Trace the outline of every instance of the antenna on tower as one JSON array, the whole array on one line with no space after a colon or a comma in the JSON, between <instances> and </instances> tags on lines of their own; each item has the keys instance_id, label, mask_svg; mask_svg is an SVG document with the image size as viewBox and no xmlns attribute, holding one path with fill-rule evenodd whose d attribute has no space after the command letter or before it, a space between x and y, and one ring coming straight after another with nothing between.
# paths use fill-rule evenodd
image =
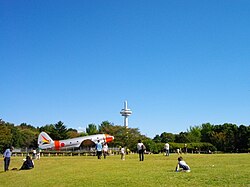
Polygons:
<instances>
[{"instance_id":1,"label":"antenna on tower","mask_svg":"<svg viewBox=\"0 0 250 187\"><path fill-rule=\"evenodd\" d=\"M120 113L123 117L124 115L124 125L127 129L128 127L128 118L132 113L132 111L131 110L127 108L127 101L124 101L124 109L122 109Z\"/></svg>"}]
</instances>

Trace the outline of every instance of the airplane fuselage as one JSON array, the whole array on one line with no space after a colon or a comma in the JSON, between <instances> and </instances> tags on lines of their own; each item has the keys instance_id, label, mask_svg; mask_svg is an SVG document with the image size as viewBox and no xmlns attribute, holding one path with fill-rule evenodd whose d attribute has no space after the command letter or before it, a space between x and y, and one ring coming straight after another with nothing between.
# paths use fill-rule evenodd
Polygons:
<instances>
[{"instance_id":1,"label":"airplane fuselage","mask_svg":"<svg viewBox=\"0 0 250 187\"><path fill-rule=\"evenodd\" d=\"M40 139L39 137L38 144L40 149L49 149L62 150L74 148L78 148L82 145L80 144L91 145L96 144L98 140L102 143L107 142L111 142L114 138L114 137L107 134L99 134L81 137L74 138L70 139L62 140L52 140L48 135L44 133L45 134L41 134ZM46 142L47 143L42 143L45 142ZM49 137L44 137L47 136ZM45 141L44 140L45 138Z\"/></svg>"}]
</instances>

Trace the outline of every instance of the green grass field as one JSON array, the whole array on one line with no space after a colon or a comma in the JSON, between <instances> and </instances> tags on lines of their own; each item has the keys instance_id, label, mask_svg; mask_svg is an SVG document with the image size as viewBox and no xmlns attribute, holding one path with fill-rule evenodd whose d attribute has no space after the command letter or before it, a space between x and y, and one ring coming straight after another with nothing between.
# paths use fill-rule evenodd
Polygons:
<instances>
[{"instance_id":1,"label":"green grass field","mask_svg":"<svg viewBox=\"0 0 250 187\"><path fill-rule=\"evenodd\" d=\"M41 160L35 160L35 168L27 171L13 171L3 172L3 160L1 163L2 170L0 173L0 186L4 186L8 187L15 186L43 186L43 187L58 186L137 186L141 185L146 186L229 186L250 186L250 154L213 154L209 155L201 154L192 154L182 155L184 159L191 168L191 173L178 172L174 172L178 155L173 154L168 157L161 155L145 155L145 162L139 162L137 153L134 155L126 155L126 160L121 160L119 155L109 156L105 161L103 158L99 161L96 157L90 156L84 156L46 157L42 157ZM22 157L12 157L10 169L15 167L20 168L22 164Z\"/></svg>"}]
</instances>

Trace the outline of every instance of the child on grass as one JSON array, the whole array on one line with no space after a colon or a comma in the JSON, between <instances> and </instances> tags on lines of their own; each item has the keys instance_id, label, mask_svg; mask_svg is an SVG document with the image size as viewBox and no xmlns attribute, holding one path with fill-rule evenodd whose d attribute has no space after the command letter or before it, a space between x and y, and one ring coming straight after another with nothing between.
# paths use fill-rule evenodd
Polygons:
<instances>
[{"instance_id":1,"label":"child on grass","mask_svg":"<svg viewBox=\"0 0 250 187\"><path fill-rule=\"evenodd\" d=\"M178 163L176 167L176 170L174 171L179 172L181 171L186 172L190 172L191 171L190 168L186 163L181 156L179 157L178 158Z\"/></svg>"}]
</instances>

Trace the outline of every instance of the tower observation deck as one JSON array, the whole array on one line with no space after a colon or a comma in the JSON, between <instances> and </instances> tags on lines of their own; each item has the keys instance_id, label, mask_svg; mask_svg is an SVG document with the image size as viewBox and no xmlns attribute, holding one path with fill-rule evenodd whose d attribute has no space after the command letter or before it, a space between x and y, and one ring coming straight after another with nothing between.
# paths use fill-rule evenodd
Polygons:
<instances>
[{"instance_id":1,"label":"tower observation deck","mask_svg":"<svg viewBox=\"0 0 250 187\"><path fill-rule=\"evenodd\" d=\"M127 108L127 101L125 101L124 104L124 109L122 109L120 113L123 117L124 115L124 125L127 129L128 125L128 118L132 113L132 111L131 110Z\"/></svg>"}]
</instances>

